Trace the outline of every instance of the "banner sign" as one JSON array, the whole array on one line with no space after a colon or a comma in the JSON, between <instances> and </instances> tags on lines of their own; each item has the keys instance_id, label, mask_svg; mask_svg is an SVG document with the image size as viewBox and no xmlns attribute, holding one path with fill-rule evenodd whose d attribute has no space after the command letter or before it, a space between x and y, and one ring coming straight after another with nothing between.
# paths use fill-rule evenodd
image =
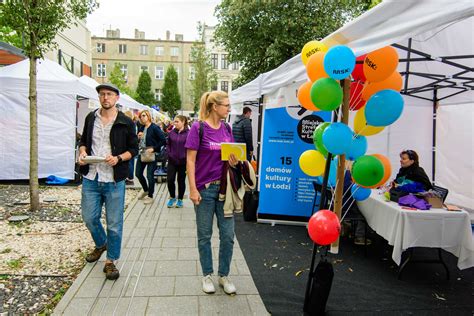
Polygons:
<instances>
[{"instance_id":1,"label":"banner sign","mask_svg":"<svg viewBox=\"0 0 474 316\"><path fill-rule=\"evenodd\" d=\"M316 177L310 177L303 173L299 166L299 157L304 151L314 149L312 135L317 126L325 121L329 121L332 113L320 111L316 112L306 111L299 106L296 97L297 84L280 89L275 95L264 97L264 107L262 145L260 171L259 219L271 219L305 221L311 216L314 197L315 193L313 183Z\"/></svg>"}]
</instances>

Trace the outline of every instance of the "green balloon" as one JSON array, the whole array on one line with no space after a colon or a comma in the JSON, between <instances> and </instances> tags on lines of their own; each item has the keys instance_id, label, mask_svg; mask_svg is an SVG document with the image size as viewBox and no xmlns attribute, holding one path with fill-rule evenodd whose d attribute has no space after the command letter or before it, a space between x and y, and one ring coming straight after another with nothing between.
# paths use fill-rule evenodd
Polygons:
<instances>
[{"instance_id":1,"label":"green balloon","mask_svg":"<svg viewBox=\"0 0 474 316\"><path fill-rule=\"evenodd\" d=\"M364 155L355 160L352 167L352 176L356 184L357 184L363 187L370 187L375 185L381 181L384 175L384 169L383 165L380 160L373 156L369 155Z\"/></svg>"},{"instance_id":2,"label":"green balloon","mask_svg":"<svg viewBox=\"0 0 474 316\"><path fill-rule=\"evenodd\" d=\"M337 109L341 105L343 98L343 91L338 82L331 78L322 78L313 83L310 92L310 96L313 103L316 107L324 111L331 111Z\"/></svg>"},{"instance_id":3,"label":"green balloon","mask_svg":"<svg viewBox=\"0 0 474 316\"><path fill-rule=\"evenodd\" d=\"M328 154L328 152L323 143L322 137L324 130L332 123L326 122L325 122L318 125L313 134L313 142L317 150L322 153L326 158Z\"/></svg>"}]
</instances>

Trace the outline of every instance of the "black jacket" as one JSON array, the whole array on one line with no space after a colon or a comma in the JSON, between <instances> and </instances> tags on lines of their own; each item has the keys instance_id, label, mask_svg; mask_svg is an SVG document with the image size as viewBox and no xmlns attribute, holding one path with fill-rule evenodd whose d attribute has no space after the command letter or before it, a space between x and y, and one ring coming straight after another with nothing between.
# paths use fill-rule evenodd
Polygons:
<instances>
[{"instance_id":1,"label":"black jacket","mask_svg":"<svg viewBox=\"0 0 474 316\"><path fill-rule=\"evenodd\" d=\"M153 147L155 153L159 153L161 149L162 146L166 144L166 136L164 132L157 125L153 123L150 123L152 124L148 127L146 135L145 144L148 147ZM143 132L145 127L143 125L139 127L139 132Z\"/></svg>"},{"instance_id":2,"label":"black jacket","mask_svg":"<svg viewBox=\"0 0 474 316\"><path fill-rule=\"evenodd\" d=\"M406 168L400 168L398 173L396 177L396 179L403 177L406 179L417 182L422 184L426 191L433 188L428 176L422 167L412 164L412 165Z\"/></svg>"},{"instance_id":3,"label":"black jacket","mask_svg":"<svg viewBox=\"0 0 474 316\"><path fill-rule=\"evenodd\" d=\"M239 115L233 124L232 127L232 133L234 137L235 142L242 143L246 143L247 151L248 152L252 151L253 152L252 129L251 120L243 115Z\"/></svg>"},{"instance_id":4,"label":"black jacket","mask_svg":"<svg viewBox=\"0 0 474 316\"><path fill-rule=\"evenodd\" d=\"M129 151L135 157L138 153L138 139L135 130L135 125L131 119L119 111L116 119L111 129L110 138L111 147L113 156L117 156L127 151ZM87 115L85 122L83 131L80 142L80 146L85 146L87 154L91 156L93 130L96 110L94 110ZM122 161L113 167L114 173L114 179L116 183L123 180L128 176L129 161ZM80 173L86 176L89 171L89 165L80 166Z\"/></svg>"}]
</instances>

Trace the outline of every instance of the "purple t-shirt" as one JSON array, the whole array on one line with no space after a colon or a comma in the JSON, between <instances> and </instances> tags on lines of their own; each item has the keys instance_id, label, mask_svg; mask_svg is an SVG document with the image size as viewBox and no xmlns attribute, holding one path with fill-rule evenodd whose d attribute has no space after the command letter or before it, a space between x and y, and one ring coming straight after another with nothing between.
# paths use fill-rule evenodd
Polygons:
<instances>
[{"instance_id":1,"label":"purple t-shirt","mask_svg":"<svg viewBox=\"0 0 474 316\"><path fill-rule=\"evenodd\" d=\"M221 159L221 142L234 142L233 136L223 122L218 129L214 129L205 122L204 121L202 140L200 145L199 132L199 122L195 122L192 126L190 130L186 141L185 148L195 150L197 150L195 169L195 178L197 189L200 191L205 188L205 184L220 179L222 170L223 162Z\"/></svg>"}]
</instances>

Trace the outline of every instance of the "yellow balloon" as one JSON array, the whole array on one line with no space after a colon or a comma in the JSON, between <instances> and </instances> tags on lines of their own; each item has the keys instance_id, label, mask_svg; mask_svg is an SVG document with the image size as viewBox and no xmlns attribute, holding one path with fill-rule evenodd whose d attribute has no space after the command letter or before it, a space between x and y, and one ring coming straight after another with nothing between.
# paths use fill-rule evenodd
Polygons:
<instances>
[{"instance_id":1,"label":"yellow balloon","mask_svg":"<svg viewBox=\"0 0 474 316\"><path fill-rule=\"evenodd\" d=\"M319 41L314 40L305 44L302 50L301 55L302 61L304 65L306 65L310 57L317 52L321 52L320 51L324 52L328 51L328 50L327 46Z\"/></svg>"},{"instance_id":2,"label":"yellow balloon","mask_svg":"<svg viewBox=\"0 0 474 316\"><path fill-rule=\"evenodd\" d=\"M384 130L385 126L379 127L372 126L367 124L365 116L365 106L363 107L357 111L354 120L354 127L353 129L355 133L361 135L365 136L369 136L377 134Z\"/></svg>"},{"instance_id":3,"label":"yellow balloon","mask_svg":"<svg viewBox=\"0 0 474 316\"><path fill-rule=\"evenodd\" d=\"M299 165L302 171L309 176L315 176L313 177L319 176L324 173L326 160L324 157L319 151L313 150L307 150L300 155L299 161Z\"/></svg>"}]
</instances>

